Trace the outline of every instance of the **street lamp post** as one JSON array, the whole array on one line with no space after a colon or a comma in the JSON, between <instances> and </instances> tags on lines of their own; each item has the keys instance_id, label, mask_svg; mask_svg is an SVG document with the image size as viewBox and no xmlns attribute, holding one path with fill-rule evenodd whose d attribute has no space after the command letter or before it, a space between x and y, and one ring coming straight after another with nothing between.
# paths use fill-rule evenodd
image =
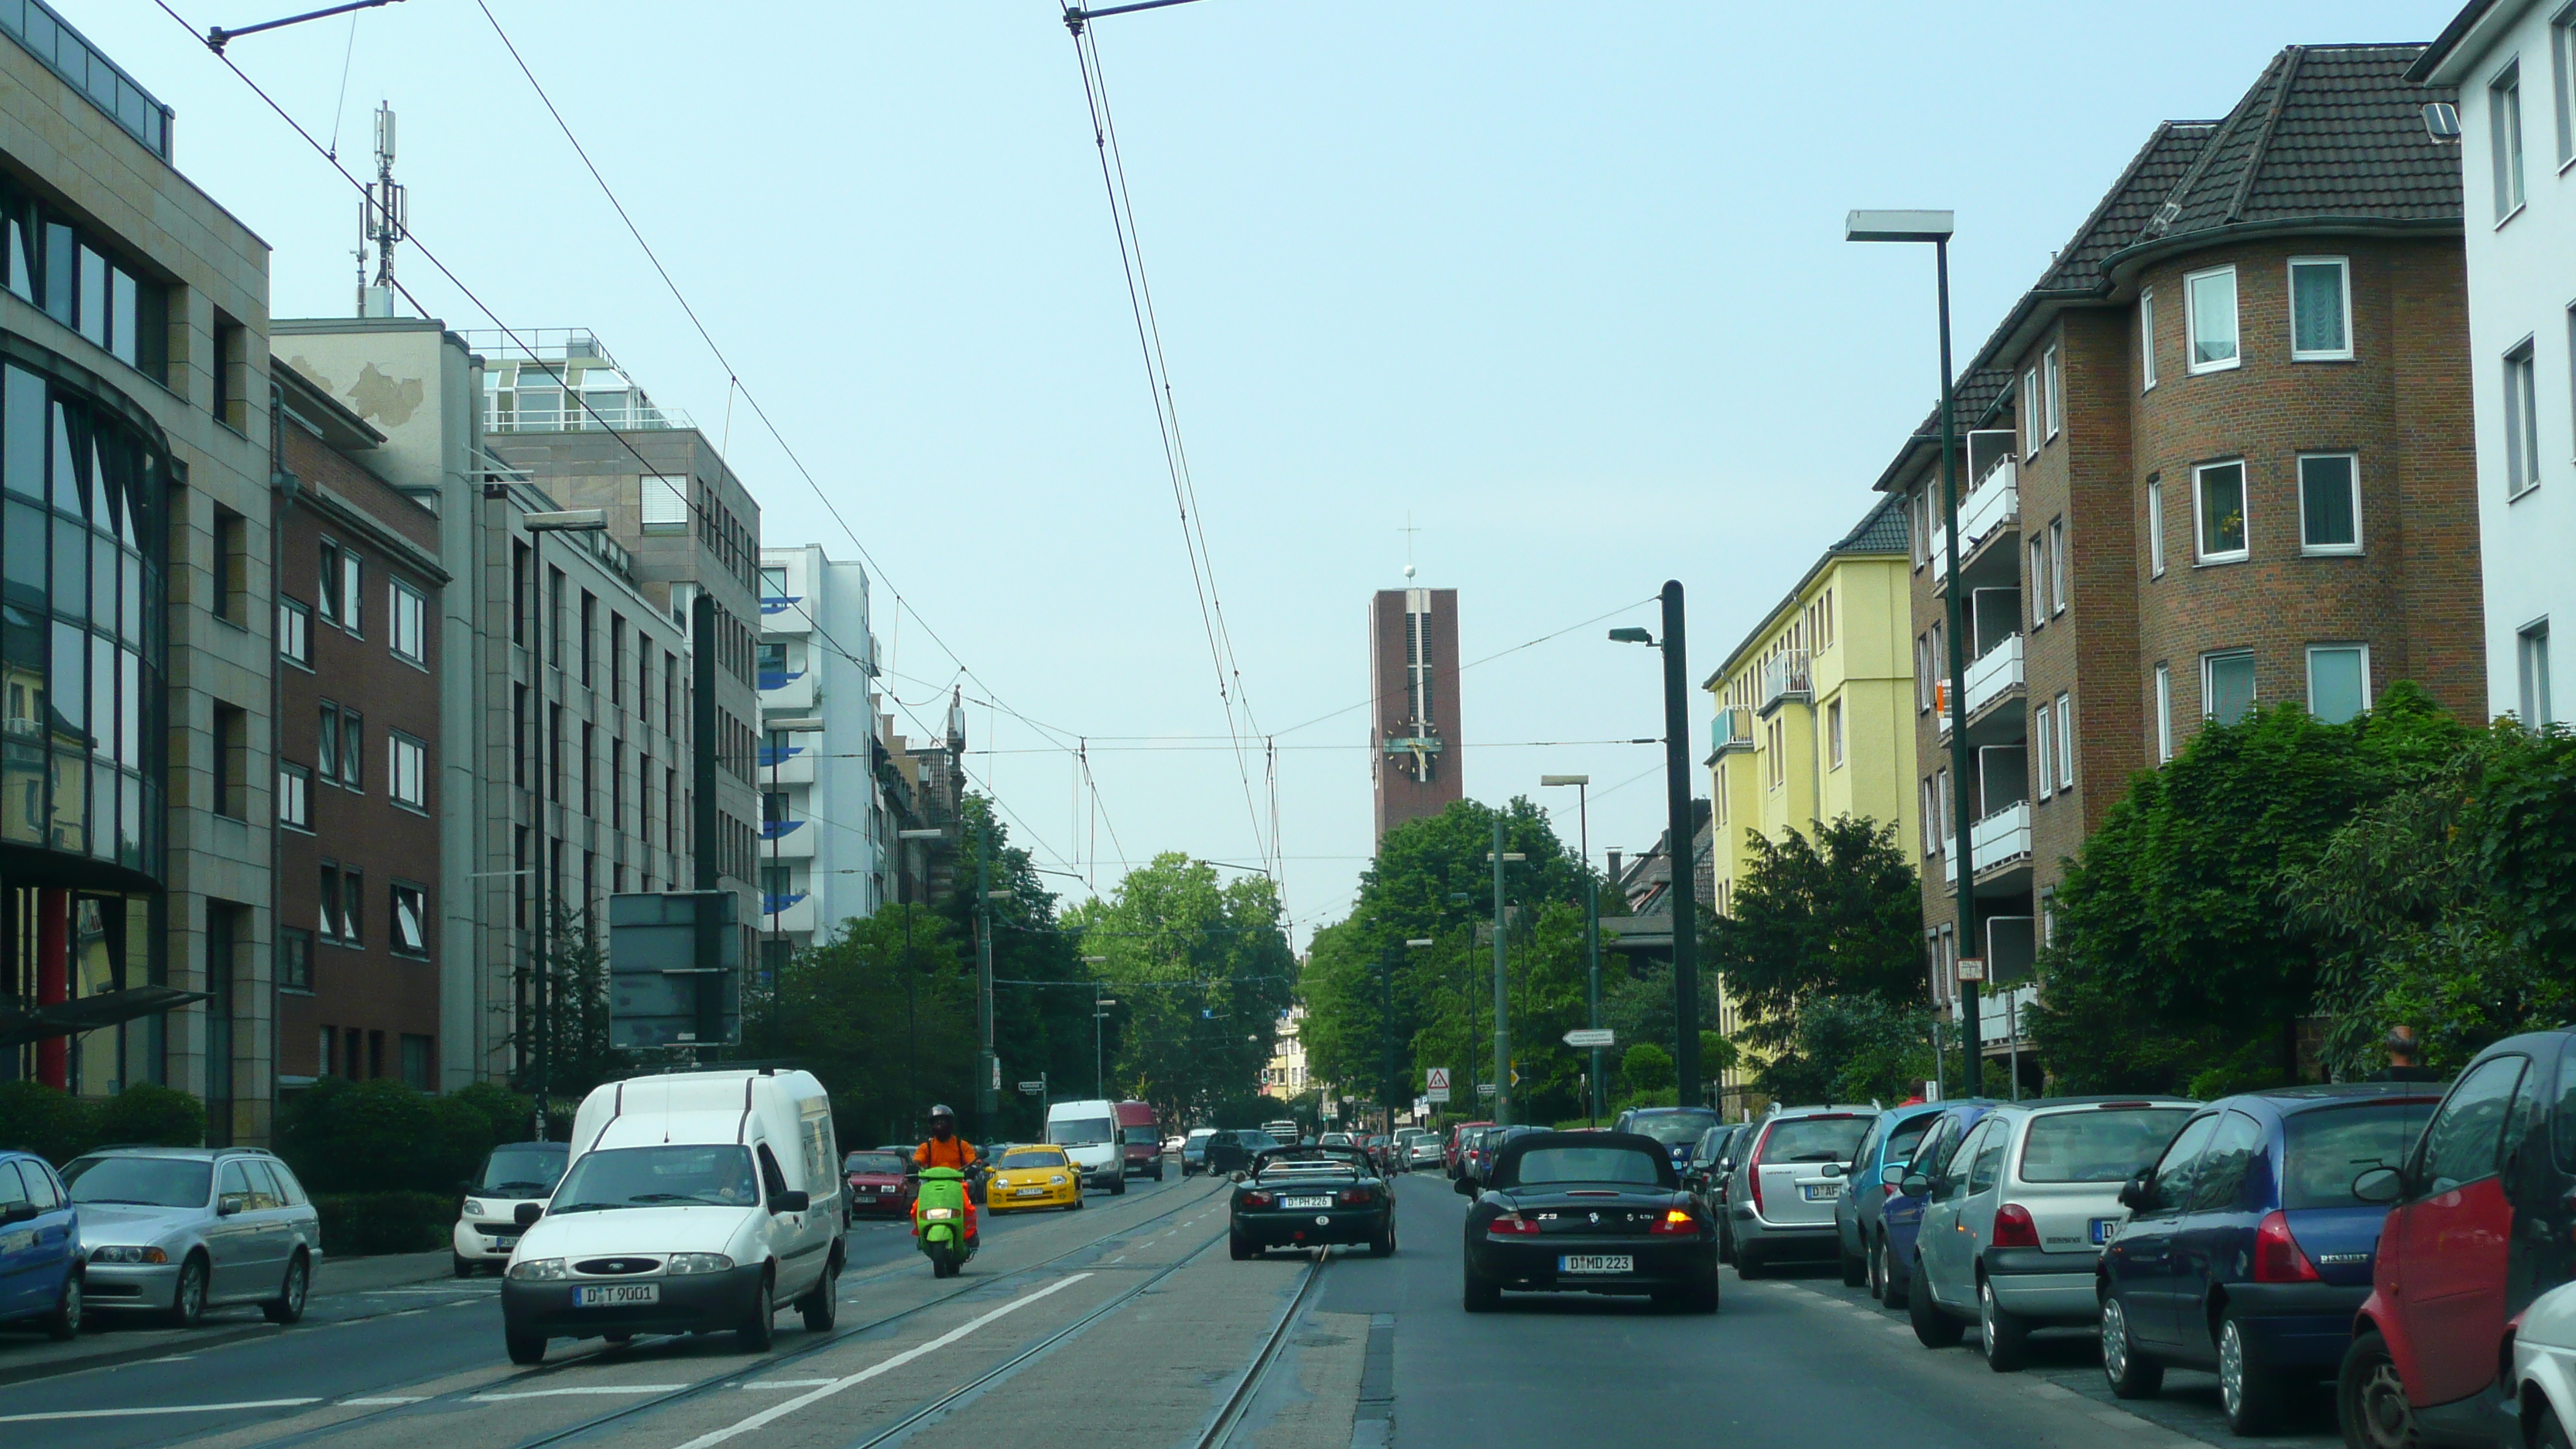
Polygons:
<instances>
[{"instance_id":1,"label":"street lamp post","mask_svg":"<svg viewBox=\"0 0 2576 1449\"><path fill-rule=\"evenodd\" d=\"M1668 894L1673 919L1672 952L1676 1014L1676 1101L1683 1104L1695 1104L1700 1096L1697 962L1696 957L1696 848L1690 778L1687 660L1683 586L1676 580L1667 580L1660 593L1663 636L1659 642L1643 628L1625 627L1608 631L1612 641L1641 643L1661 649L1664 687Z\"/></svg>"},{"instance_id":2,"label":"street lamp post","mask_svg":"<svg viewBox=\"0 0 2576 1449\"><path fill-rule=\"evenodd\" d=\"M1492 862L1493 870L1495 1124L1510 1126L1513 1084L1510 1052L1505 879L1507 864L1525 861L1525 854L1505 851L1504 817L1499 810L1494 814Z\"/></svg>"},{"instance_id":3,"label":"street lamp post","mask_svg":"<svg viewBox=\"0 0 2576 1449\"><path fill-rule=\"evenodd\" d=\"M1105 1058L1104 1045L1105 1023L1109 1015L1103 1008L1118 1004L1116 999L1101 997L1098 993L1098 983L1094 983L1095 995L1095 1098L1106 1100L1105 1083Z\"/></svg>"},{"instance_id":4,"label":"street lamp post","mask_svg":"<svg viewBox=\"0 0 2576 1449\"><path fill-rule=\"evenodd\" d=\"M788 813L779 774L789 735L820 733L827 727L823 718L807 716L776 719L768 722L770 763L770 796L776 807L777 818L764 821L770 844L770 885L780 888L766 892L771 928L771 990L776 990L776 976L786 956L782 919L785 902L785 877L779 859Z\"/></svg>"},{"instance_id":5,"label":"street lamp post","mask_svg":"<svg viewBox=\"0 0 2576 1449\"><path fill-rule=\"evenodd\" d=\"M607 525L604 509L533 511L522 515L521 524L531 535L531 599L536 617L531 626L531 678L536 687L537 773L532 794L535 850L533 863L535 924L531 997L535 1017L534 1092L537 1139L547 1140L549 1132L551 1048L551 934L554 914L551 897L562 885L551 875L548 814L555 769L561 764L552 751L546 687L549 665L543 630L547 600L542 552L545 533L605 532ZM555 647L560 649L562 629L558 627Z\"/></svg>"},{"instance_id":6,"label":"street lamp post","mask_svg":"<svg viewBox=\"0 0 2576 1449\"><path fill-rule=\"evenodd\" d=\"M1597 881L1591 873L1588 846L1588 775L1542 775L1541 787L1574 786L1578 791L1579 847L1582 853L1585 891L1588 1027L1597 1030L1600 1026L1600 973L1598 949ZM1591 1047L1586 1097L1587 1113L1590 1125L1596 1125L1601 1110L1602 1048Z\"/></svg>"},{"instance_id":7,"label":"street lamp post","mask_svg":"<svg viewBox=\"0 0 2576 1449\"><path fill-rule=\"evenodd\" d=\"M917 903L913 902L905 862L899 859L897 877L899 891L904 897L904 979L907 1003L906 1102L917 1104L917 985L912 946L913 920ZM943 840L946 832L936 828L899 829L897 837L899 854L905 842Z\"/></svg>"},{"instance_id":8,"label":"street lamp post","mask_svg":"<svg viewBox=\"0 0 2576 1449\"><path fill-rule=\"evenodd\" d=\"M1974 810L1970 795L1972 753L1967 740L1965 611L1959 569L1959 533L1956 428L1947 259L1947 248L1955 229L1955 213L1947 210L1852 210L1846 218L1846 240L1858 242L1930 243L1935 249L1940 371L1940 465L1946 535L1944 549L1948 692L1955 841L1957 943L1954 957L1976 947L1976 915L1972 837ZM1982 1094L1982 1080L1978 982L1959 982L1965 1092L1972 1098Z\"/></svg>"}]
</instances>

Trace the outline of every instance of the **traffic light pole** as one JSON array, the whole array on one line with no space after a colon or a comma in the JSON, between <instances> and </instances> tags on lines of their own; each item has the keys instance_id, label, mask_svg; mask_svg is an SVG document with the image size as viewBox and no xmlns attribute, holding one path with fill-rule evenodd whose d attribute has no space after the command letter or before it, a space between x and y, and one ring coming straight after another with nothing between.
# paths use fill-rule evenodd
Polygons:
<instances>
[{"instance_id":1,"label":"traffic light pole","mask_svg":"<svg viewBox=\"0 0 2576 1449\"><path fill-rule=\"evenodd\" d=\"M989 814L977 824L977 915L979 932L977 979L977 1006L979 1047L976 1082L979 1130L989 1136L996 1110L995 1081L998 1068L995 1053L995 1017L993 991L993 940L990 836L992 823Z\"/></svg>"},{"instance_id":2,"label":"traffic light pole","mask_svg":"<svg viewBox=\"0 0 2576 1449\"><path fill-rule=\"evenodd\" d=\"M1493 826L1494 1039L1495 1124L1510 1125L1512 1101L1507 984L1505 832L1502 812L1495 812Z\"/></svg>"},{"instance_id":3,"label":"traffic light pole","mask_svg":"<svg viewBox=\"0 0 2576 1449\"><path fill-rule=\"evenodd\" d=\"M1668 857L1673 932L1672 951L1677 1031L1675 1058L1677 1103L1688 1106L1700 1103L1700 1082L1696 932L1696 846L1691 793L1692 779L1683 585L1668 580L1661 592L1663 634L1661 644L1665 692L1665 743L1668 807Z\"/></svg>"}]
</instances>

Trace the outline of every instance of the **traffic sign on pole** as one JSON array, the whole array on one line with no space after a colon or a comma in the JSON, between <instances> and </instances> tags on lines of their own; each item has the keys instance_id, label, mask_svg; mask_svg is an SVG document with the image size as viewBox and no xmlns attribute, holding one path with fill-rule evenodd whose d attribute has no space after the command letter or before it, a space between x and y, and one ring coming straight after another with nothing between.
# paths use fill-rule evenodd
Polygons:
<instances>
[{"instance_id":1,"label":"traffic sign on pole","mask_svg":"<svg viewBox=\"0 0 2576 1449\"><path fill-rule=\"evenodd\" d=\"M1451 1073L1449 1068L1443 1067L1426 1068L1426 1086L1432 1090L1445 1091L1451 1086Z\"/></svg>"},{"instance_id":2,"label":"traffic sign on pole","mask_svg":"<svg viewBox=\"0 0 2576 1449\"><path fill-rule=\"evenodd\" d=\"M1476 1090L1479 1097L1492 1097L1496 1095L1496 1088L1494 1083L1479 1083Z\"/></svg>"},{"instance_id":3,"label":"traffic sign on pole","mask_svg":"<svg viewBox=\"0 0 2576 1449\"><path fill-rule=\"evenodd\" d=\"M1566 1046L1574 1049L1607 1048L1615 1045L1615 1031L1607 1028L1573 1029L1564 1033L1562 1039Z\"/></svg>"},{"instance_id":4,"label":"traffic sign on pole","mask_svg":"<svg viewBox=\"0 0 2576 1449\"><path fill-rule=\"evenodd\" d=\"M1040 1095L1045 1089L1046 1083L1042 1081L1022 1081L1017 1084L1018 1090L1022 1093L1028 1095Z\"/></svg>"}]
</instances>

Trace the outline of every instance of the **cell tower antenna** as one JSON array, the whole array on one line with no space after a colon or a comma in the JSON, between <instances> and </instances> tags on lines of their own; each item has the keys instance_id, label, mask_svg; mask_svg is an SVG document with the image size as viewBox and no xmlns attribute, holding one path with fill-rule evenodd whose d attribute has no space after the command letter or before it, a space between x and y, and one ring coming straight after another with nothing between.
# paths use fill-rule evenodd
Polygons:
<instances>
[{"instance_id":1,"label":"cell tower antenna","mask_svg":"<svg viewBox=\"0 0 2576 1449\"><path fill-rule=\"evenodd\" d=\"M362 203L360 265L362 283L358 299L360 316L391 317L396 294L394 246L407 237L407 189L393 179L397 145L396 117L388 102L381 102L375 116L376 181L367 185ZM372 283L365 281L365 251L371 245L377 262Z\"/></svg>"},{"instance_id":2,"label":"cell tower antenna","mask_svg":"<svg viewBox=\"0 0 2576 1449\"><path fill-rule=\"evenodd\" d=\"M1414 535L1422 531L1412 524L1410 511L1408 509L1406 525L1400 530L1405 536L1406 561L1404 566L1403 575L1408 581L1415 577L1416 571L1413 556Z\"/></svg>"}]
</instances>

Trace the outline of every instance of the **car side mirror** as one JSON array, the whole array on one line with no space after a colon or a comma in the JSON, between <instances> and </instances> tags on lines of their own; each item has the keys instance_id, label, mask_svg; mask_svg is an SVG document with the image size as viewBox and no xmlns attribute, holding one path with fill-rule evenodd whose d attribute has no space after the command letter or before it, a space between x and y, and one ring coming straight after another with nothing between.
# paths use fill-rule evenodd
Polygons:
<instances>
[{"instance_id":1,"label":"car side mirror","mask_svg":"<svg viewBox=\"0 0 2576 1449\"><path fill-rule=\"evenodd\" d=\"M1883 1165L1878 1174L1879 1181L1884 1185L1903 1186L1907 1173L1907 1164L1901 1163Z\"/></svg>"},{"instance_id":2,"label":"car side mirror","mask_svg":"<svg viewBox=\"0 0 2576 1449\"><path fill-rule=\"evenodd\" d=\"M513 1216L515 1224L522 1229L534 1226L544 1214L544 1205L537 1202L521 1202L514 1207Z\"/></svg>"},{"instance_id":3,"label":"car side mirror","mask_svg":"<svg viewBox=\"0 0 2576 1449\"><path fill-rule=\"evenodd\" d=\"M1457 1195L1473 1197L1478 1189L1472 1179L1463 1175L1453 1181L1453 1189Z\"/></svg>"},{"instance_id":4,"label":"car side mirror","mask_svg":"<svg viewBox=\"0 0 2576 1449\"><path fill-rule=\"evenodd\" d=\"M2124 1182L2117 1195L2118 1204L2134 1213L2145 1210L2150 1203L2154 1175L2152 1168L2139 1170Z\"/></svg>"},{"instance_id":5,"label":"car side mirror","mask_svg":"<svg viewBox=\"0 0 2576 1449\"><path fill-rule=\"evenodd\" d=\"M219 1198L217 1206L218 1216L227 1217L238 1214L244 1210L245 1204L244 1199L237 1195L226 1195Z\"/></svg>"},{"instance_id":6,"label":"car side mirror","mask_svg":"<svg viewBox=\"0 0 2576 1449\"><path fill-rule=\"evenodd\" d=\"M2385 1165L2377 1165L2364 1170L2353 1179L2350 1188L2352 1195L2361 1202L2374 1205L2393 1203L2403 1196L2405 1184L2404 1175L2399 1169Z\"/></svg>"},{"instance_id":7,"label":"car side mirror","mask_svg":"<svg viewBox=\"0 0 2576 1449\"><path fill-rule=\"evenodd\" d=\"M771 1210L774 1214L803 1213L810 1209L810 1194L801 1190L786 1190L772 1196Z\"/></svg>"},{"instance_id":8,"label":"car side mirror","mask_svg":"<svg viewBox=\"0 0 2576 1449\"><path fill-rule=\"evenodd\" d=\"M1932 1190L1933 1182L1927 1174L1919 1172L1907 1172L1900 1180L1899 1185L1902 1193L1908 1196L1926 1196Z\"/></svg>"},{"instance_id":9,"label":"car side mirror","mask_svg":"<svg viewBox=\"0 0 2576 1449\"><path fill-rule=\"evenodd\" d=\"M1827 1179L1839 1179L1845 1177L1848 1173L1849 1169L1848 1165L1837 1162L1828 1162L1821 1170L1821 1175Z\"/></svg>"}]
</instances>

